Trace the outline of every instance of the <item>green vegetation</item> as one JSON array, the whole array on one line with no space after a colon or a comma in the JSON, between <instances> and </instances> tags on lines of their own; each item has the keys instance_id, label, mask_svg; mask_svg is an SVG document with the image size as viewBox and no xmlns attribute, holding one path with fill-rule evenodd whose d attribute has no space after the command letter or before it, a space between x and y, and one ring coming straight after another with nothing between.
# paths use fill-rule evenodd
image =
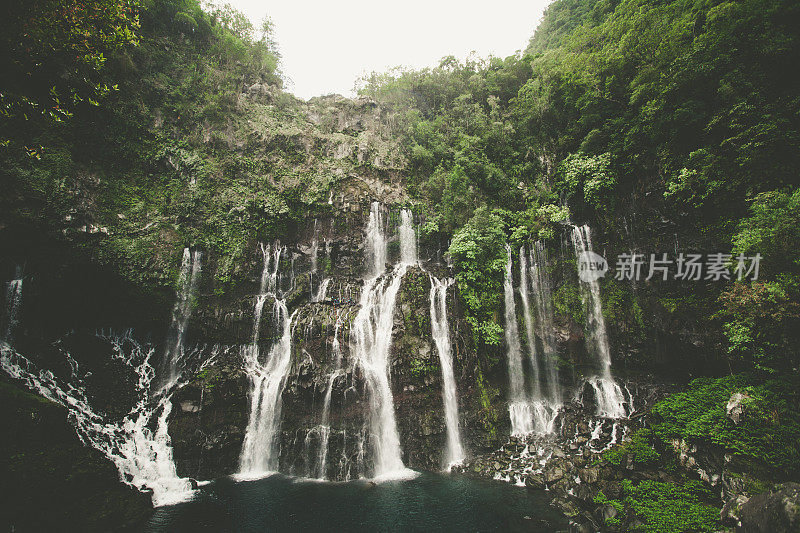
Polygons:
<instances>
[{"instance_id":1,"label":"green vegetation","mask_svg":"<svg viewBox=\"0 0 800 533\"><path fill-rule=\"evenodd\" d=\"M719 509L716 498L709 486L696 479L690 479L678 466L673 453L654 431L649 429L639 429L623 444L615 446L603 454L601 463L623 469L635 468L636 472L669 472L673 480L657 480L647 479L634 482L630 479L623 479L619 484L621 499L610 499L601 491L596 494L594 500L599 505L613 507L617 513L607 513L605 521L607 527L613 530L619 530L623 524L634 524L634 531L672 533L714 531L719 529Z\"/></svg>"},{"instance_id":2,"label":"green vegetation","mask_svg":"<svg viewBox=\"0 0 800 533\"><path fill-rule=\"evenodd\" d=\"M688 481L680 485L674 483L645 480L635 485L627 479L621 482L624 496L622 500L609 499L600 491L595 498L595 503L612 506L618 513L628 513L638 521L638 526L633 530L651 533L683 533L710 532L718 529L719 509L706 503L714 498L711 492L696 481ZM606 517L606 527L615 528L622 524L618 516Z\"/></svg>"},{"instance_id":3,"label":"green vegetation","mask_svg":"<svg viewBox=\"0 0 800 533\"><path fill-rule=\"evenodd\" d=\"M800 130L795 112L800 103L795 76L780 66L800 60L800 44L795 29L800 22L800 8L791 2L770 0L691 2L557 0L551 5L525 53L503 59L467 60L443 59L438 67L416 71L397 70L363 79L361 93L402 114L396 129L409 161L407 187L429 212L425 233L453 235L452 256L467 288L462 289L477 340L489 345L499 340L500 299L489 294L498 287L501 240L517 244L531 239L555 237L551 225L571 216L574 221L588 220L623 252L632 238L640 250L667 251L677 242L702 243L703 250L765 255L762 279L769 278L765 286L747 281L691 288L664 284L660 292L645 298L691 300L680 315L696 317L710 332L724 330L729 347L729 364L745 371L754 363L763 371L780 371L797 366L797 264L787 270L797 251L796 191L800 169ZM643 305L636 304L632 315L610 325L628 325L626 333L646 341ZM635 299L626 285L606 294L614 315ZM579 316L568 286L557 287L557 310L574 318ZM488 254L479 268L465 260L475 249ZM491 237L486 228L492 214L504 221L491 220Z\"/></svg>"},{"instance_id":4,"label":"green vegetation","mask_svg":"<svg viewBox=\"0 0 800 533\"><path fill-rule=\"evenodd\" d=\"M4 75L0 103L0 145L8 145L15 142L33 156L38 156L40 148L31 143L29 124L52 125L70 117L86 105L95 106L112 91L117 89L117 84L102 75L108 56L127 46L136 44L139 24L136 0L98 0L89 2L78 0L33 0L26 2L15 2L8 6L0 23L0 71Z\"/></svg>"},{"instance_id":5,"label":"green vegetation","mask_svg":"<svg viewBox=\"0 0 800 533\"><path fill-rule=\"evenodd\" d=\"M502 332L494 315L502 298L503 290L503 274L507 260L507 255L504 245L505 240L502 221L496 214L485 209L479 209L475 214L454 236L449 251L457 267L457 278L459 290L469 310L467 317L474 334L476 344L495 346L501 344Z\"/></svg>"},{"instance_id":6,"label":"green vegetation","mask_svg":"<svg viewBox=\"0 0 800 533\"><path fill-rule=\"evenodd\" d=\"M718 530L719 505L710 486L694 478L677 464L673 443L683 441L687 447L697 446L701 450L715 450L730 456L725 475L731 478L740 478L748 494L752 495L767 491L774 483L797 478L800 461L800 427L798 387L796 383L775 380L759 381L751 376L732 375L721 378L702 378L694 380L685 391L672 394L654 406L651 413L651 428L637 430L622 444L613 447L602 455L601 464L626 471L633 466L636 472L668 473L671 480L645 480L635 483L628 479L621 481L620 488L624 496L618 500L608 499L601 491L595 498L595 503L613 506L619 514L607 519L606 524L609 528L619 528L623 522L621 517L635 517L642 522L640 531L677 532ZM728 401L738 392L740 400L738 423L727 412Z\"/></svg>"},{"instance_id":7,"label":"green vegetation","mask_svg":"<svg viewBox=\"0 0 800 533\"><path fill-rule=\"evenodd\" d=\"M800 389L793 379L760 381L741 375L734 375L721 378L701 378L692 382L686 391L674 394L655 406L652 411L655 422L652 432L665 443L677 438L693 443L704 443L716 445L743 461L753 473L761 475L766 474L773 479L792 479L800 473L800 417L798 409L800 402ZM738 424L726 415L726 407L730 398L737 392L743 395L743 413Z\"/></svg>"},{"instance_id":8,"label":"green vegetation","mask_svg":"<svg viewBox=\"0 0 800 533\"><path fill-rule=\"evenodd\" d=\"M1 227L37 227L72 240L88 255L146 289L172 286L182 246L207 249L217 295L224 295L245 277L239 269L257 240L268 241L291 232L310 217L331 213L328 196L354 176L399 179L422 224L420 241L441 246L447 243L481 367L475 370L485 429L494 439L498 434L497 390L488 382L501 360L503 287L507 250L540 239L557 250L566 223L591 223L608 257L620 252L724 252L734 270L740 256L762 256L758 280L747 275L716 283L605 281L601 293L612 340L624 345L665 348L666 356L640 350L642 367L663 356L670 365L683 356L666 343L701 351L705 361L692 361L687 374L732 375L697 379L653 408L653 424L604 456L607 467L675 468L670 443L680 439L721 450L735 458L731 473L745 475L756 491L768 486L765 480L800 476L800 393L796 376L800 358L800 97L796 67L800 60L800 4L786 0L554 0L525 52L508 57L460 61L447 56L434 68L374 74L362 81L361 94L376 101L387 120L367 135L334 127L339 111L373 102L301 102L282 90L279 56L268 19L258 30L230 6L203 8L197 0L93 1L36 0L14 6L0 25L0 186L11 193L0 197ZM678 481L625 482L618 501L599 494L597 502L639 521L644 531L707 531L717 526L706 489L682 478ZM556 314L582 324L584 310L570 258L559 258L553 275ZM726 416L726 404L736 392L743 398L739 423ZM416 300L427 297L420 278L408 279L409 294ZM431 370L423 360L412 361L415 376ZM218 376L205 372L199 379L212 388ZM421 330L430 326L417 316L413 323ZM620 526L620 517L610 517L607 526Z\"/></svg>"},{"instance_id":9,"label":"green vegetation","mask_svg":"<svg viewBox=\"0 0 800 533\"><path fill-rule=\"evenodd\" d=\"M42 87L40 79L26 81L18 90L3 76L4 131L19 131L0 150L3 186L19 192L2 200L5 223L44 226L66 234L89 225L109 231L103 239L87 246L87 252L141 285L170 284L170 273L183 246L194 245L211 251L217 259L215 272L217 292L235 283L235 267L255 239L272 240L303 219L310 210L329 208L322 204L335 180L329 161L318 166L299 165L307 154L297 141L305 123L299 101L281 91L278 55L268 19L257 31L243 15L226 5L204 10L196 0L150 0L141 4L87 2L88 21L99 13L117 24L113 40L104 34L105 25L96 36L79 24L73 28L99 43L89 48L96 51L98 63L88 79L97 90L102 83L117 90L105 90L103 96L83 96L88 88L74 88L74 103L56 124L37 118L5 100L28 98L25 87ZM28 16L45 3L60 13L69 2L35 2L18 8L19 21L26 17L38 33L47 32L51 22ZM59 89L48 97L63 103L49 103L46 98L35 104L43 110L58 105L64 108L62 93L73 87ZM58 42L56 50L81 45L58 33L49 36ZM14 44L4 40L0 45L13 48ZM124 9L125 18L112 9ZM49 62L42 65L52 75Z\"/></svg>"},{"instance_id":10,"label":"green vegetation","mask_svg":"<svg viewBox=\"0 0 800 533\"><path fill-rule=\"evenodd\" d=\"M603 454L603 461L618 467L620 466L624 467L627 460L630 459L631 463L637 466L648 467L652 467L661 464L662 460L662 454L655 449L652 443L652 434L651 430L645 429L639 429L631 435L627 441L619 446L615 446Z\"/></svg>"}]
</instances>

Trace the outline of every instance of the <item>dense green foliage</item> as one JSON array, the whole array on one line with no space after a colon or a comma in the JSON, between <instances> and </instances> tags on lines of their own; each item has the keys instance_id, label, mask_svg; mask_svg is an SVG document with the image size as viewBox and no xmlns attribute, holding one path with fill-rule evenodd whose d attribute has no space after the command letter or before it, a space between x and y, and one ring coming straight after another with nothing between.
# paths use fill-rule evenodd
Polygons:
<instances>
[{"instance_id":1,"label":"dense green foliage","mask_svg":"<svg viewBox=\"0 0 800 533\"><path fill-rule=\"evenodd\" d=\"M623 523L621 516L634 517L642 521L641 531L677 532L688 531L713 531L718 529L719 508L709 486L695 479L677 464L674 446L681 445L688 449L722 452L726 457L726 477L743 479L746 492L751 495L765 491L774 483L797 478L800 461L800 394L796 381L760 380L744 375L733 375L720 378L701 378L693 381L685 391L672 394L654 406L651 412L650 428L637 430L622 444L614 446L602 455L602 464L621 469L652 472L660 476L665 472L674 479L644 480L637 483L626 480L621 482L622 499L609 499L601 491L595 498L595 503L612 506L621 514L607 520L607 526L617 528ZM729 400L738 392L740 400L739 413L735 420L727 411Z\"/></svg>"},{"instance_id":2,"label":"dense green foliage","mask_svg":"<svg viewBox=\"0 0 800 533\"><path fill-rule=\"evenodd\" d=\"M461 293L470 312L467 319L476 335L475 339L488 345L499 345L502 338L502 329L498 326L494 313L497 308L503 293L502 279L507 257L504 247L505 238L502 221L497 215L480 208L475 214L454 236L449 251L458 267L457 279Z\"/></svg>"},{"instance_id":3,"label":"dense green foliage","mask_svg":"<svg viewBox=\"0 0 800 533\"><path fill-rule=\"evenodd\" d=\"M653 428L654 434L665 443L677 438L694 443L703 443L715 445L747 464L755 473L764 472L772 479L791 479L799 474L800 456L800 389L795 379L755 382L743 375L734 375L721 378L700 378L692 382L686 391L674 394L655 406L652 411L656 422ZM737 392L743 395L743 413L738 424L727 416L726 409L729 399Z\"/></svg>"},{"instance_id":4,"label":"dense green foliage","mask_svg":"<svg viewBox=\"0 0 800 533\"><path fill-rule=\"evenodd\" d=\"M215 274L223 291L251 238L272 239L284 232L287 226L303 219L310 205L328 198L332 174L297 164L299 149L293 138L301 129L297 100L280 90L279 58L268 21L257 31L243 15L226 5L205 11L196 0L154 0L142 3L137 13L139 41L107 51L102 75L119 89L106 95L100 107L83 107L69 120L56 124L28 118L23 132L1 152L3 185L17 192L3 200L6 223L42 225L67 234L76 227L111 228L106 239L86 249L100 261L110 263L136 283L169 283L174 277L175 256L183 246L192 245L213 251L219 259ZM27 145L38 146L38 159L25 155ZM241 91L252 86L258 97L244 99ZM171 277L153 277L166 270L173 270Z\"/></svg>"},{"instance_id":5,"label":"dense green foliage","mask_svg":"<svg viewBox=\"0 0 800 533\"><path fill-rule=\"evenodd\" d=\"M735 254L763 255L762 281L750 283L736 283L721 295L722 309L719 315L725 321L724 329L728 342L728 351L737 367L752 368L771 374L796 371L800 362L797 346L800 340L800 255L797 244L800 240L800 188L793 191L779 190L757 195L751 204L751 215L741 221L733 241Z\"/></svg>"},{"instance_id":6,"label":"dense green foliage","mask_svg":"<svg viewBox=\"0 0 800 533\"><path fill-rule=\"evenodd\" d=\"M23 145L30 140L31 123L49 125L69 117L83 105L93 105L118 86L103 75L102 71L109 55L126 46L137 43L136 31L139 26L137 0L34 0L23 2L13 2L8 5L0 22L0 78L2 82L0 100L0 143L7 145L14 141ZM24 146L30 154L36 155L39 149L34 146Z\"/></svg>"},{"instance_id":7,"label":"dense green foliage","mask_svg":"<svg viewBox=\"0 0 800 533\"><path fill-rule=\"evenodd\" d=\"M797 269L792 264L798 239L794 202L800 171L800 100L797 71L784 67L800 60L800 10L796 3L777 0L656 2L649 0L602 2L559 0L551 5L524 55L459 62L446 57L437 68L376 74L363 81L362 93L404 112L397 128L409 160L408 187L432 214L430 230L458 236L458 248L465 248L472 230L461 230L480 206L502 215L506 240L515 244L556 235L548 225L565 219L589 222L622 250L668 251L679 241L699 250L765 255L760 281L690 287L664 283L650 306L675 316L675 301L682 301L681 316L696 316L708 331L724 331L725 335L711 340L738 370L783 371L797 366ZM463 293L468 302L476 299L476 287L496 285L496 275L488 265L478 271L459 261L471 283ZM489 331L488 312L500 302L488 299L481 307L469 305L472 321ZM626 318L625 326L644 341L646 329L638 312ZM639 302L636 296L616 291L617 301ZM569 295L570 288L560 285L556 296ZM559 305L559 311L574 313L574 305Z\"/></svg>"},{"instance_id":8,"label":"dense green foliage","mask_svg":"<svg viewBox=\"0 0 800 533\"><path fill-rule=\"evenodd\" d=\"M633 530L651 533L681 533L710 532L718 529L719 509L706 503L712 499L710 491L697 481L688 481L680 485L675 483L647 480L634 484L627 479L621 482L625 497L621 500L608 499L601 491L595 498L595 502L602 505L609 505L621 513L627 513L638 520L639 526ZM615 516L606 519L606 525L612 528L620 525L621 519Z\"/></svg>"},{"instance_id":9,"label":"dense green foliage","mask_svg":"<svg viewBox=\"0 0 800 533\"><path fill-rule=\"evenodd\" d=\"M602 463L626 471L633 469L637 472L647 471L655 473L669 473L670 479L645 479L635 482L629 479L623 479L619 486L621 497L613 500L601 491L596 494L594 500L598 504L612 507L617 511L606 515L606 526L613 530L624 530L622 524L637 524L636 531L675 533L702 531L714 531L719 529L719 512L714 495L709 487L698 480L690 478L680 469L668 443L662 440L657 433L649 429L638 429L624 443L613 447L602 455Z\"/></svg>"}]
</instances>

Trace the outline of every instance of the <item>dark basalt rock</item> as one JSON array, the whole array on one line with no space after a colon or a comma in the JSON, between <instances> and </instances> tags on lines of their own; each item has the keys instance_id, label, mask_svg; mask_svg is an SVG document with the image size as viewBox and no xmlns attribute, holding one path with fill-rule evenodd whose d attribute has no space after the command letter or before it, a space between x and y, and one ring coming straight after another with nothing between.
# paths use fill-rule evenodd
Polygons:
<instances>
[{"instance_id":1,"label":"dark basalt rock","mask_svg":"<svg viewBox=\"0 0 800 533\"><path fill-rule=\"evenodd\" d=\"M0 517L9 531L137 531L152 512L149 495L121 483L118 471L100 452L83 444L68 420L65 408L41 397L30 393L4 378L0 381L0 424L8 430L0 432L0 468L3 472L3 482L7 489L0 503Z\"/></svg>"},{"instance_id":2,"label":"dark basalt rock","mask_svg":"<svg viewBox=\"0 0 800 533\"><path fill-rule=\"evenodd\" d=\"M737 533L795 533L800 531L800 483L784 483L775 491L754 496L741 507L741 515L740 524L736 529Z\"/></svg>"}]
</instances>

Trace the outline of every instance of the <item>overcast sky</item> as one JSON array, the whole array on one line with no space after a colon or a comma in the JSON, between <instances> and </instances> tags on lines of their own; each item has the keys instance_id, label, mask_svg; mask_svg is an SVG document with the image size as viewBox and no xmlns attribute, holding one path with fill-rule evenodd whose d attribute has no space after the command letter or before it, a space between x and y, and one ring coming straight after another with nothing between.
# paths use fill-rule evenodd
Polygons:
<instances>
[{"instance_id":1,"label":"overcast sky","mask_svg":"<svg viewBox=\"0 0 800 533\"><path fill-rule=\"evenodd\" d=\"M331 93L351 95L354 83L360 75L374 71L383 71L399 65L417 68L436 65L441 57L452 54L463 60L472 50L482 57L490 55L505 57L525 48L549 0L493 0L478 2L471 0L396 0L389 2L378 0L302 1L294 0L228 0L251 19L257 28L265 15L269 15L275 24L276 36L282 56L282 67L290 91L302 98Z\"/></svg>"}]
</instances>

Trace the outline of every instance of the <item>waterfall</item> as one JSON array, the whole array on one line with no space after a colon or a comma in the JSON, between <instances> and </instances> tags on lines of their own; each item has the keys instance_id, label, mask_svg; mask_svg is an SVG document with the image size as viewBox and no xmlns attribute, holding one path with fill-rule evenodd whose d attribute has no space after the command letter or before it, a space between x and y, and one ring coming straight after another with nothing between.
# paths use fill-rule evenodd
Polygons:
<instances>
[{"instance_id":1,"label":"waterfall","mask_svg":"<svg viewBox=\"0 0 800 533\"><path fill-rule=\"evenodd\" d=\"M314 219L314 224L313 235L310 248L310 289L312 294L311 299L312 302L319 302L324 300L330 279L323 276L316 290L314 290L314 284L317 277L318 267L319 243L319 239L317 225L317 219Z\"/></svg>"},{"instance_id":2,"label":"waterfall","mask_svg":"<svg viewBox=\"0 0 800 533\"><path fill-rule=\"evenodd\" d=\"M374 456L374 477L385 476L404 470L389 375L389 359L396 297L407 265L400 263L387 278L375 278L367 281L362 292L359 311L354 319L351 332L352 352L358 364L363 371L368 390L370 407L369 419L372 444Z\"/></svg>"},{"instance_id":3,"label":"waterfall","mask_svg":"<svg viewBox=\"0 0 800 533\"><path fill-rule=\"evenodd\" d=\"M342 363L342 356L340 344L338 338L339 332L341 325L341 316L338 316L335 324L334 335L331 348L331 353L335 361L334 369L329 377L323 402L323 407L319 430L321 441L318 456L318 464L317 479L326 479L328 448L331 428L329 423L330 409L330 405L333 387L336 379L342 375L341 365Z\"/></svg>"},{"instance_id":4,"label":"waterfall","mask_svg":"<svg viewBox=\"0 0 800 533\"><path fill-rule=\"evenodd\" d=\"M127 332L124 336L97 335L111 344L114 350L114 357L121 360L133 369L138 377L136 388L139 397L138 402L128 415L120 422L111 422L93 410L82 382L83 376L79 374L79 366L69 353L64 353L71 370L69 382L62 382L52 372L36 368L33 363L6 344L0 342L0 365L11 377L24 381L30 389L49 399L66 407L82 442L102 452L118 469L122 481L140 490L151 490L153 504L157 506L174 504L189 498L193 492L190 480L178 477L172 455L171 441L167 429L167 420L172 409L171 390L163 390L151 401L150 387L156 371L149 361L156 350L150 347L141 347Z\"/></svg>"},{"instance_id":5,"label":"waterfall","mask_svg":"<svg viewBox=\"0 0 800 533\"><path fill-rule=\"evenodd\" d=\"M312 297L312 302L321 302L325 300L327 294L327 290L331 280L331 278L324 278L320 284L317 291Z\"/></svg>"},{"instance_id":6,"label":"waterfall","mask_svg":"<svg viewBox=\"0 0 800 533\"><path fill-rule=\"evenodd\" d=\"M509 413L511 421L513 435L523 435L533 432L531 407L526 398L524 388L524 375L522 353L516 314L516 306L514 297L512 267L512 252L510 246L506 243L506 249L508 257L505 272L504 288L505 310L505 338L507 350L509 381Z\"/></svg>"},{"instance_id":7,"label":"waterfall","mask_svg":"<svg viewBox=\"0 0 800 533\"><path fill-rule=\"evenodd\" d=\"M519 250L520 264L520 293L532 374L530 395L526 395L522 350L516 314L512 275L513 255L510 246L506 245L508 257L504 284L505 306L505 338L507 347L509 379L510 386L509 409L513 435L520 436L532 433L545 434L553 432L560 405L557 392L547 399L542 393L540 367L529 292L529 275L533 288L533 293L539 310L541 301L550 297L541 292L540 281L531 261L531 265L523 247ZM553 336L552 312L548 323L542 323L540 318L540 335L547 351L546 336ZM547 354L546 364L551 381L551 389L557 386L557 378L554 374L555 358L554 354Z\"/></svg>"},{"instance_id":8,"label":"waterfall","mask_svg":"<svg viewBox=\"0 0 800 533\"><path fill-rule=\"evenodd\" d=\"M385 223L382 208L378 202L372 202L368 223L366 229L366 238L365 245L368 264L368 278L376 278L385 271L387 259L387 239L384 230Z\"/></svg>"},{"instance_id":9,"label":"waterfall","mask_svg":"<svg viewBox=\"0 0 800 533\"><path fill-rule=\"evenodd\" d=\"M371 277L366 280L361 294L359 311L353 321L350 342L354 361L362 369L369 398L368 420L373 459L373 476L381 478L395 477L409 473L403 463L390 380L390 354L396 297L403 277L410 264L402 260L387 276L381 276L385 269L387 242L382 211L379 203L373 202L366 230L366 244L368 271ZM409 250L409 215L401 225L400 242L401 250ZM401 254L402 258L416 260L416 252L412 256Z\"/></svg>"},{"instance_id":10,"label":"waterfall","mask_svg":"<svg viewBox=\"0 0 800 533\"><path fill-rule=\"evenodd\" d=\"M465 456L460 436L457 391L453 368L453 356L446 310L446 295L447 289L455 280L449 279L445 281L429 276L431 281L430 302L430 309L432 334L438 354L442 371L443 385L442 393L447 433L447 442L443 461L448 470L454 465L461 463Z\"/></svg>"},{"instance_id":11,"label":"waterfall","mask_svg":"<svg viewBox=\"0 0 800 533\"><path fill-rule=\"evenodd\" d=\"M257 295L255 305L252 344L244 349L245 369L253 383L250 413L240 457L240 474L257 475L277 470L278 466L279 450L278 433L280 426L283 387L290 367L292 323L294 315L290 316L285 301L281 297L278 279L281 256L285 249L277 242L271 247L261 247L264 258L262 273L261 294ZM258 340L263 305L270 296L274 299L274 320L279 338L273 345L263 362L261 360Z\"/></svg>"},{"instance_id":12,"label":"waterfall","mask_svg":"<svg viewBox=\"0 0 800 533\"><path fill-rule=\"evenodd\" d=\"M586 310L586 319L587 339L590 344L589 348L596 356L600 365L600 375L588 380L595 392L595 397L598 415L613 418L626 417L625 399L621 389L612 377L611 368L611 358L607 332L602 310L599 285L597 280L586 281L580 280L581 294ZM573 227L571 235L577 259L586 252L593 252L590 227L585 225L580 227Z\"/></svg>"},{"instance_id":13,"label":"waterfall","mask_svg":"<svg viewBox=\"0 0 800 533\"><path fill-rule=\"evenodd\" d=\"M400 215L401 223L398 230L400 243L401 259L401 263L412 264L418 263L416 234L413 224L413 215L409 209L402 209Z\"/></svg>"},{"instance_id":14,"label":"waterfall","mask_svg":"<svg viewBox=\"0 0 800 533\"><path fill-rule=\"evenodd\" d=\"M173 308L172 318L162 362L163 375L162 382L168 385L174 382L177 377L179 364L183 356L183 348L185 332L194 307L194 295L201 272L201 263L202 253L198 250L192 251L188 248L184 248L178 281L177 299Z\"/></svg>"},{"instance_id":15,"label":"waterfall","mask_svg":"<svg viewBox=\"0 0 800 533\"><path fill-rule=\"evenodd\" d=\"M531 248L529 258L530 277L532 285L539 328L539 336L542 342L543 350L543 365L549 381L549 400L554 405L561 405L561 393L559 385L557 349L555 330L552 291L552 283L547 271L548 259L546 249L541 241L536 241Z\"/></svg>"},{"instance_id":16,"label":"waterfall","mask_svg":"<svg viewBox=\"0 0 800 533\"><path fill-rule=\"evenodd\" d=\"M311 272L315 274L318 270L318 259L319 243L317 227L317 219L314 219L314 227L312 240L310 250Z\"/></svg>"},{"instance_id":17,"label":"waterfall","mask_svg":"<svg viewBox=\"0 0 800 533\"><path fill-rule=\"evenodd\" d=\"M530 362L533 375L532 378L531 393L533 400L540 400L542 396L541 391L541 387L539 365L537 354L536 340L534 332L534 326L529 297L528 278L528 263L524 247L520 247L519 253L520 261L520 285L519 290L522 302L523 310L523 315Z\"/></svg>"},{"instance_id":18,"label":"waterfall","mask_svg":"<svg viewBox=\"0 0 800 533\"><path fill-rule=\"evenodd\" d=\"M1 334L0 341L4 340L10 344L13 343L15 331L19 323L19 312L22 296L22 287L23 283L22 274L22 269L17 265L15 279L8 282L6 292L5 324Z\"/></svg>"}]
</instances>

